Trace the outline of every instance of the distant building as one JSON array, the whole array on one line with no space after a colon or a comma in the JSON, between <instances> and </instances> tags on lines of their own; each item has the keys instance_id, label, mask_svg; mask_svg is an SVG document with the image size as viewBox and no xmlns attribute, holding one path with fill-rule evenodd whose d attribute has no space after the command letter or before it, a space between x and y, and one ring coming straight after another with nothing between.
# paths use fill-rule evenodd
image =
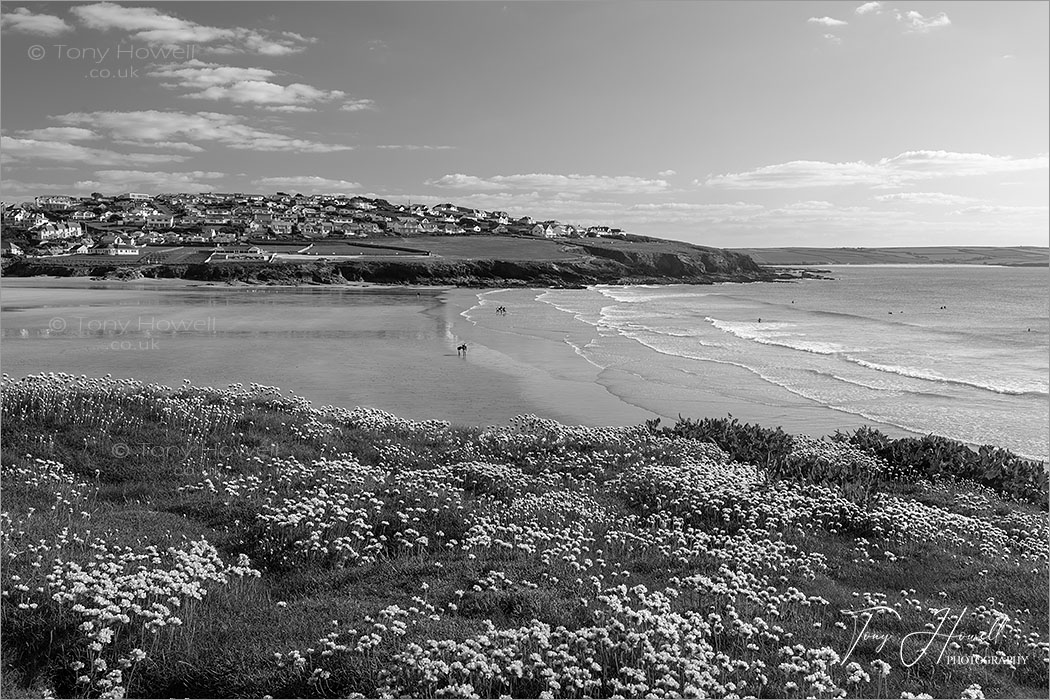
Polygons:
<instances>
[{"instance_id":1,"label":"distant building","mask_svg":"<svg viewBox=\"0 0 1050 700\"><path fill-rule=\"evenodd\" d=\"M35 239L41 242L76 237L83 235L83 229L81 223L77 222L49 222L35 227L31 232Z\"/></svg>"},{"instance_id":2,"label":"distant building","mask_svg":"<svg viewBox=\"0 0 1050 700\"><path fill-rule=\"evenodd\" d=\"M295 222L284 219L273 219L269 224L270 231L276 235L281 235L288 236L292 235L295 226Z\"/></svg>"},{"instance_id":3,"label":"distant building","mask_svg":"<svg viewBox=\"0 0 1050 700\"><path fill-rule=\"evenodd\" d=\"M390 223L388 230L400 235L406 235L417 234L422 231L419 221L412 217L399 217Z\"/></svg>"},{"instance_id":4,"label":"distant building","mask_svg":"<svg viewBox=\"0 0 1050 700\"><path fill-rule=\"evenodd\" d=\"M35 198L35 205L37 209L44 211L64 211L73 207L75 202L72 197L60 195L54 196L39 196Z\"/></svg>"},{"instance_id":5,"label":"distant building","mask_svg":"<svg viewBox=\"0 0 1050 700\"><path fill-rule=\"evenodd\" d=\"M95 248L89 251L91 254L113 256L136 256L140 255L140 248L137 246L114 244L105 247Z\"/></svg>"},{"instance_id":6,"label":"distant building","mask_svg":"<svg viewBox=\"0 0 1050 700\"><path fill-rule=\"evenodd\" d=\"M156 212L154 213L146 214L145 221L146 226L152 228L171 228L174 224L174 219L173 215Z\"/></svg>"}]
</instances>

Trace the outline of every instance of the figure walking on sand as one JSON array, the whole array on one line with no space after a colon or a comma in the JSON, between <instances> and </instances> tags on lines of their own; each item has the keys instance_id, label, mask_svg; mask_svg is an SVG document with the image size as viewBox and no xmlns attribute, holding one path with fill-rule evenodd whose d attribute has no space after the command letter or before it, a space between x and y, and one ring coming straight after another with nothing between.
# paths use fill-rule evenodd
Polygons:
<instances>
[{"instance_id":1,"label":"figure walking on sand","mask_svg":"<svg viewBox=\"0 0 1050 700\"><path fill-rule=\"evenodd\" d=\"M465 343L457 346L457 355L461 356L465 356L467 352L467 346Z\"/></svg>"}]
</instances>

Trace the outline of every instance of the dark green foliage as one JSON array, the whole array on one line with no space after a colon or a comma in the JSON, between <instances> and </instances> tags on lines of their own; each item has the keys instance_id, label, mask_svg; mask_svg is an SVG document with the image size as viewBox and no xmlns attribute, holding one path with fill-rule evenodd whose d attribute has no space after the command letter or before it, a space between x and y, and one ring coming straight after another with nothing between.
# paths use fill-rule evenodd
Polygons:
<instances>
[{"instance_id":1,"label":"dark green foliage","mask_svg":"<svg viewBox=\"0 0 1050 700\"><path fill-rule=\"evenodd\" d=\"M728 453L733 460L767 468L777 468L784 463L793 447L793 438L779 427L775 429L764 428L758 425L742 424L730 415L728 419L724 418L719 419L707 418L696 420L680 417L676 425L664 431L674 436L690 438L715 444Z\"/></svg>"},{"instance_id":2,"label":"dark green foliage","mask_svg":"<svg viewBox=\"0 0 1050 700\"><path fill-rule=\"evenodd\" d=\"M674 428L664 431L678 437L687 437L716 444L728 453L733 460L762 467L772 481L784 479L828 486L838 489L846 497L858 503L867 503L881 488L885 470L875 460L857 459L855 455L844 455L829 451L825 443L798 439L778 428L774 429L764 428L758 425L742 424L730 415L727 419L708 418L697 420L680 418ZM646 424L653 431L657 424Z\"/></svg>"},{"instance_id":3,"label":"dark green foliage","mask_svg":"<svg viewBox=\"0 0 1050 700\"><path fill-rule=\"evenodd\" d=\"M1044 466L1038 462L1024 459L1006 449L987 445L980 446L976 451L960 442L932 434L919 438L890 438L876 429L865 426L852 433L835 432L834 440L851 444L884 460L895 470L897 479L903 481L944 478L968 479L993 489L1003 495L1041 505L1045 510L1048 500L1048 477Z\"/></svg>"}]
</instances>

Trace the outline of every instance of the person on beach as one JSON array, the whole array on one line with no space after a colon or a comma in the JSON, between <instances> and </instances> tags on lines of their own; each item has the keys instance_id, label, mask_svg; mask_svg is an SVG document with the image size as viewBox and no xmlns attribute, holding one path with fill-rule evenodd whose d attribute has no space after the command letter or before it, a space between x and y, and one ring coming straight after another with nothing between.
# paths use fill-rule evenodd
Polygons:
<instances>
[{"instance_id":1,"label":"person on beach","mask_svg":"<svg viewBox=\"0 0 1050 700\"><path fill-rule=\"evenodd\" d=\"M465 343L457 346L457 356L465 356L467 351L467 346Z\"/></svg>"}]
</instances>

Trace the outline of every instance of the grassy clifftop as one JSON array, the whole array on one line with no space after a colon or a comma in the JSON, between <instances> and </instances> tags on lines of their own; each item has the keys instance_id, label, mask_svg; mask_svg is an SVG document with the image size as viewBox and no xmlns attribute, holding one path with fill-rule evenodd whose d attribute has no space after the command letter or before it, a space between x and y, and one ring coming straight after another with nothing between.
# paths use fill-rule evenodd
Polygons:
<instances>
[{"instance_id":1,"label":"grassy clifftop","mask_svg":"<svg viewBox=\"0 0 1050 700\"><path fill-rule=\"evenodd\" d=\"M630 240L608 239L547 239L500 236L417 236L398 240L406 249L394 255L375 247L373 254L356 257L362 249L337 240L313 245L308 254L267 262L214 262L146 264L134 260L118 261L98 256L83 256L77 259L45 258L6 261L3 274L18 276L47 275L72 276L131 274L142 276L267 284L324 284L358 282L502 287L507 286L564 287L594 284L652 284L769 281L778 276L740 253L672 241L634 237ZM420 255L406 254L408 246Z\"/></svg>"},{"instance_id":2,"label":"grassy clifftop","mask_svg":"<svg viewBox=\"0 0 1050 700\"><path fill-rule=\"evenodd\" d=\"M272 387L172 388L124 380L49 375L3 380L2 694L79 696L488 697L720 697L753 695L761 697L1044 697L1048 680L1047 608L1048 538L1045 487L1023 463L1007 476L957 478L949 448L938 469L917 470L908 445L886 445L866 434L821 441L724 420L684 421L673 427L579 428L524 415L508 426L458 428L439 421L412 422L372 409L319 408ZM1015 486L1030 477L1036 495Z\"/></svg>"}]
</instances>

